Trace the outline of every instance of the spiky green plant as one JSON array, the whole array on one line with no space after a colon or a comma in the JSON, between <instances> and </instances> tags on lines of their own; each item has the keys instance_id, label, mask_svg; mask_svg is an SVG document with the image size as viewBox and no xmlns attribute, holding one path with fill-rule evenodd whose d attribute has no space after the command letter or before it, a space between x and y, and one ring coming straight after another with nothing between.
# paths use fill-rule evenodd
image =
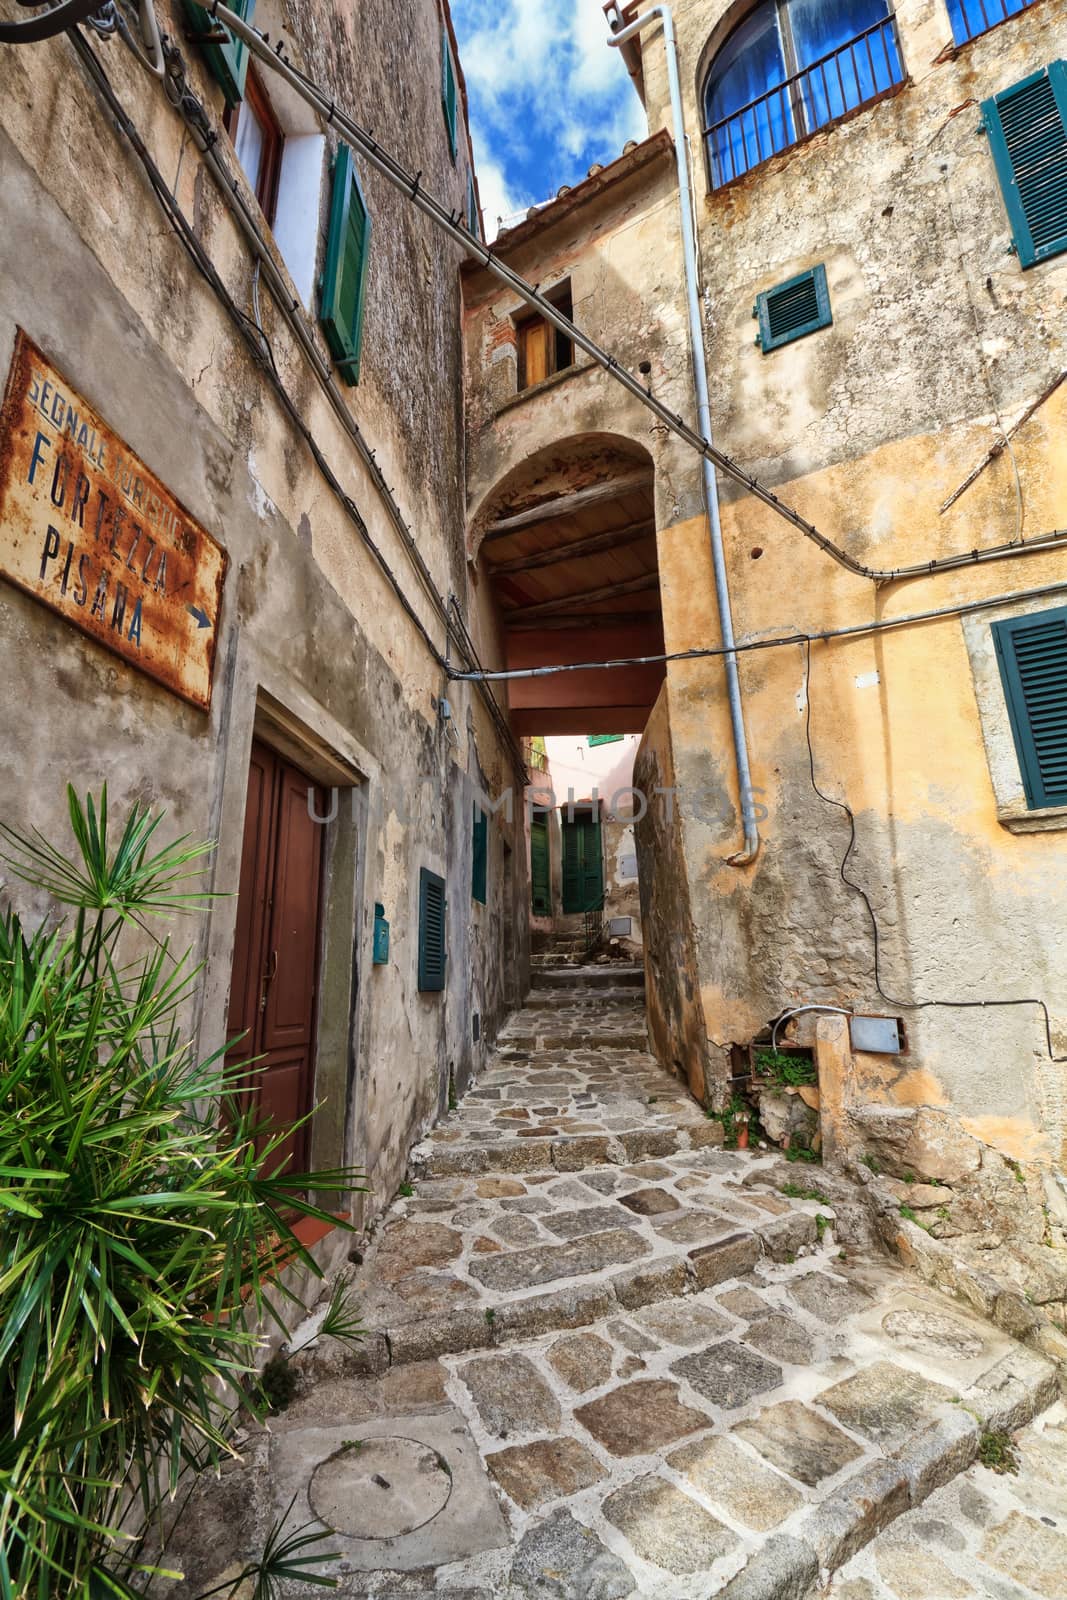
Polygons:
<instances>
[{"instance_id":1,"label":"spiky green plant","mask_svg":"<svg viewBox=\"0 0 1067 1600\"><path fill-rule=\"evenodd\" d=\"M7 866L69 912L31 931L13 910L0 919L0 1600L98 1600L140 1594L152 1569L143 1562L144 1535L184 1478L231 1455L230 1424L240 1408L265 1409L254 1375L262 1325L298 1305L281 1271L294 1260L322 1275L293 1230L298 1217L334 1220L322 1207L363 1186L352 1169L286 1173L279 1152L290 1129L257 1127L250 1103L255 1067L196 1058L180 1024L198 972L151 930L153 920L206 906L213 897L190 887L210 847L182 839L168 846L155 841L161 817L135 805L111 844L106 793L83 801L67 791L75 851L68 854L41 836L1 827ZM263 1598L292 1576L333 1588L333 1581L311 1573L310 1535L279 1526L247 1576ZM358 1322L335 1295L326 1321L335 1337L359 1337ZM142 953L126 962L119 943L133 930Z\"/></svg>"}]
</instances>

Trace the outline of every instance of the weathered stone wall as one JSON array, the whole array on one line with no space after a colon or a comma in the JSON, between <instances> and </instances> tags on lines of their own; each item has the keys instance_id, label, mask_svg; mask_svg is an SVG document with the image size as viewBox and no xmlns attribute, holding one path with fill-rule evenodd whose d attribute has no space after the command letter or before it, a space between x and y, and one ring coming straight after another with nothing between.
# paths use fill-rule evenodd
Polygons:
<instances>
[{"instance_id":1,"label":"weathered stone wall","mask_svg":"<svg viewBox=\"0 0 1067 1600\"><path fill-rule=\"evenodd\" d=\"M691 889L682 820L678 812L668 688L665 684L647 725L634 766L634 785L652 798L645 814L635 825L638 854L640 906L643 931L648 1025L653 1049L661 1063L680 1074L700 1102L721 1104L722 1097L715 1080L723 1074L723 1063L709 1047L699 985L697 934L690 912ZM667 791L671 799L655 795L655 790Z\"/></svg>"},{"instance_id":2,"label":"weathered stone wall","mask_svg":"<svg viewBox=\"0 0 1067 1600\"><path fill-rule=\"evenodd\" d=\"M449 1074L462 1089L527 980L526 868L520 821L493 820L487 906L471 902L471 820L475 795L517 780L479 696L446 680L229 318L182 250L129 148L109 119L68 41L0 51L0 204L7 222L0 239L0 365L5 370L19 325L225 548L229 557L210 716L195 711L5 583L0 585L0 620L11 692L0 707L0 817L64 838L64 782L85 790L106 780L116 815L134 798L168 811L166 832L219 839L208 884L229 897L237 891L250 741L261 736L340 794L336 817L328 825L316 1091L315 1161L353 1160L369 1172L368 1213L382 1207L403 1175L409 1147L447 1102ZM345 391L440 592L468 605L464 558L458 254L372 173L362 172L373 228L360 386ZM465 202L468 158L464 128L453 166L440 104L439 10L434 0L353 7L276 7L289 51L459 209ZM251 308L252 258L210 174L162 91L117 40L92 46L240 309ZM258 308L279 376L439 651L446 634L405 551L381 493L336 419L263 283ZM206 964L194 1020L204 1053L224 1042L235 911L229 898L205 921L182 925ZM418 876L423 864L448 881L448 992L435 996L416 992ZM161 21L182 44L193 90L204 101L235 183L248 193L222 125L222 99L175 9L162 6ZM392 927L389 965L371 966L373 906L381 900ZM437 706L447 687L456 739L445 735ZM330 172L323 166L320 229L325 227Z\"/></svg>"}]
</instances>

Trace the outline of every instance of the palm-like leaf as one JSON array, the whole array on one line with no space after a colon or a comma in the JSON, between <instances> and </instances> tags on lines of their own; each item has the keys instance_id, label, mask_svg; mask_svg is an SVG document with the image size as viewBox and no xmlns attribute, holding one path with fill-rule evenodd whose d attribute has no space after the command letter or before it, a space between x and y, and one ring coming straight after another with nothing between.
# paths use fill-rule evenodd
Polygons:
<instances>
[{"instance_id":1,"label":"palm-like leaf","mask_svg":"<svg viewBox=\"0 0 1067 1600\"><path fill-rule=\"evenodd\" d=\"M295 1258L322 1276L292 1228L297 1215L336 1218L320 1204L359 1187L359 1175L345 1169L296 1175L276 1171L286 1131L258 1128L247 1103L256 1068L194 1058L177 1022L197 973L162 942L134 964L121 961L117 942L128 923L207 901L184 888L207 849L184 841L156 847L158 818L135 806L111 847L106 790L97 802L69 797L77 856L70 859L41 836L0 829L18 871L76 913L71 925L27 934L14 913L0 917L0 1054L6 1081L0 1116L0 1600L122 1600L139 1592L139 1542L128 1535L132 1503L146 1527L184 1478L233 1454L227 1435L256 1367L263 1319L279 1322L293 1296L280 1270ZM278 1531L250 1575L264 1600L288 1577L323 1586L308 1530ZM337 1337L358 1337L358 1322L337 1289L327 1319Z\"/></svg>"}]
</instances>

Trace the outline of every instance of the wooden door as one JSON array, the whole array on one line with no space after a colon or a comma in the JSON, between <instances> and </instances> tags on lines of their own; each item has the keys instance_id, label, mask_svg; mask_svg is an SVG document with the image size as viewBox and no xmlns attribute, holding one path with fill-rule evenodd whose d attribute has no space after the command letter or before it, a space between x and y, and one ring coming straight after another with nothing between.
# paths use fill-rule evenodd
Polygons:
<instances>
[{"instance_id":1,"label":"wooden door","mask_svg":"<svg viewBox=\"0 0 1067 1600\"><path fill-rule=\"evenodd\" d=\"M250 763L229 1013L229 1034L244 1036L229 1054L234 1061L258 1057L249 1097L259 1119L276 1126L289 1126L309 1112L313 1103L315 1026L321 898L323 825L312 820L308 800L318 816L327 815L325 794L305 774L262 744L255 743ZM309 1146L307 1125L291 1134L271 1163L299 1171L306 1169Z\"/></svg>"},{"instance_id":2,"label":"wooden door","mask_svg":"<svg viewBox=\"0 0 1067 1600\"><path fill-rule=\"evenodd\" d=\"M595 815L578 813L572 819L564 816L562 824L562 908L565 915L603 908L603 879L599 820Z\"/></svg>"}]
</instances>

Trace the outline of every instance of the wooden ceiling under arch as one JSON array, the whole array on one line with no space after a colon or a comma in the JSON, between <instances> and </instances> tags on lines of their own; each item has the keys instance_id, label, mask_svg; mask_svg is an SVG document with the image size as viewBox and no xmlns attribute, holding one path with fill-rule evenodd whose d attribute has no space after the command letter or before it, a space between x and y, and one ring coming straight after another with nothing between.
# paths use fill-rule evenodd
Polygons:
<instances>
[{"instance_id":1,"label":"wooden ceiling under arch","mask_svg":"<svg viewBox=\"0 0 1067 1600\"><path fill-rule=\"evenodd\" d=\"M652 462L624 456L605 461L602 456L594 461L573 461L512 493L487 524L478 553L485 572L489 575L503 635L506 668L513 669L656 654L664 651L655 526ZM511 721L517 735L641 732L663 681L665 668L658 663L648 666L586 670L511 681L508 685Z\"/></svg>"}]
</instances>

